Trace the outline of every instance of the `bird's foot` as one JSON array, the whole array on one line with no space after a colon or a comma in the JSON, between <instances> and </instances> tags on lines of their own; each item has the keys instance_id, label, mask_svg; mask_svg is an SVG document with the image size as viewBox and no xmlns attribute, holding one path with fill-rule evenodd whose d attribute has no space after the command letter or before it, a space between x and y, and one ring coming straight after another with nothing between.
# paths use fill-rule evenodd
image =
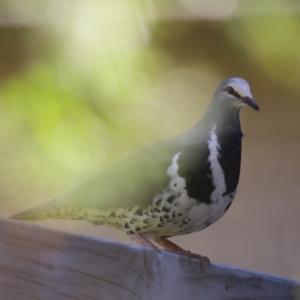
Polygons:
<instances>
[{"instance_id":1,"label":"bird's foot","mask_svg":"<svg viewBox=\"0 0 300 300\"><path fill-rule=\"evenodd\" d=\"M205 270L205 267L210 264L210 261L208 257L193 253L190 251L185 250L168 240L167 238L163 237L156 237L155 239L156 243L157 243L165 248L171 252L174 252L187 257L191 259L193 258L199 260L200 262L200 266L201 270Z\"/></svg>"},{"instance_id":2,"label":"bird's foot","mask_svg":"<svg viewBox=\"0 0 300 300\"><path fill-rule=\"evenodd\" d=\"M205 267L210 264L210 259L208 257L200 255L200 254L193 253L190 251L183 250L183 252L181 254L186 256L191 259L193 258L199 260L200 262L200 268L203 270L205 270Z\"/></svg>"}]
</instances>

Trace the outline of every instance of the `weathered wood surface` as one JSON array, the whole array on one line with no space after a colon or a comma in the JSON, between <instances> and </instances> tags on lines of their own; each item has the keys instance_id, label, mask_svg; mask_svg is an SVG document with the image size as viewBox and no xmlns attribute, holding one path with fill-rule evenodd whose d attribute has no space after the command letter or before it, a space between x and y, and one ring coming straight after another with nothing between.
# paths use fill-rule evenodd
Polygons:
<instances>
[{"instance_id":1,"label":"weathered wood surface","mask_svg":"<svg viewBox=\"0 0 300 300\"><path fill-rule=\"evenodd\" d=\"M78 235L74 235L45 228L29 223L1 219L0 224L0 299L22 300L43 299L66 299L95 300L126 299L130 300L145 299L187 299L191 300L196 299L295 299L295 290L298 284L289 280L215 264L208 266L204 272L200 270L198 262L163 251L155 251L139 247L134 247Z\"/></svg>"}]
</instances>

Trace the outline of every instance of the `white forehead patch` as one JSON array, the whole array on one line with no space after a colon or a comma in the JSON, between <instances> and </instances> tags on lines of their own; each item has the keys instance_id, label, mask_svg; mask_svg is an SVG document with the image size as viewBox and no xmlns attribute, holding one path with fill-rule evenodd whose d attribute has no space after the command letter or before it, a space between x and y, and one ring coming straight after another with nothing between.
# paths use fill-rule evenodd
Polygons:
<instances>
[{"instance_id":1,"label":"white forehead patch","mask_svg":"<svg viewBox=\"0 0 300 300\"><path fill-rule=\"evenodd\" d=\"M250 90L249 84L245 80L238 78L234 78L229 82L228 86L231 86L239 95L243 97L247 96L251 98L253 98Z\"/></svg>"}]
</instances>

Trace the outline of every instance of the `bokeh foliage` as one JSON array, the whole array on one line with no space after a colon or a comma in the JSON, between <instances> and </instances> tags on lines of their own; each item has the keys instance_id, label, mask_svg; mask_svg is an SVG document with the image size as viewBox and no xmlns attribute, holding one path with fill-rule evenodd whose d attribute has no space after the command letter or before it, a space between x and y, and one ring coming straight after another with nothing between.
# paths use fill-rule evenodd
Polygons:
<instances>
[{"instance_id":1,"label":"bokeh foliage","mask_svg":"<svg viewBox=\"0 0 300 300\"><path fill-rule=\"evenodd\" d=\"M295 1L229 1L175 1L91 1L24 1L11 0L0 2L3 37L0 41L2 49L8 46L6 69L25 53L23 58L12 71L2 75L0 94L0 130L1 156L0 179L3 214L15 212L64 192L94 173L146 145L159 139L175 135L193 125L200 117L216 85L222 79L232 76L241 76L254 83L257 92L272 92L275 87L292 95L298 94L300 30L299 7ZM21 33L22 43L12 44L10 35L4 33L12 29Z\"/></svg>"},{"instance_id":2,"label":"bokeh foliage","mask_svg":"<svg viewBox=\"0 0 300 300\"><path fill-rule=\"evenodd\" d=\"M69 19L65 22L42 23L26 30L25 40L36 55L21 72L14 75L4 82L1 89L1 127L0 131L4 162L1 169L9 177L4 180L3 199L13 199L16 206L25 199L31 202L30 198L35 192L39 195L64 186L67 177L72 174L82 178L134 151L134 139L140 134L138 125L145 122L139 108L147 99L147 86L151 80L156 80L160 69L158 56L145 41L149 34L149 27L143 11L135 12L127 3L119 4L107 2L102 3L90 2L84 4L79 2L69 3L70 10L67 15ZM11 18L30 21L37 9L43 11L43 15L57 18L66 2L53 10L49 2L38 6L23 6L18 0L8 3Z\"/></svg>"}]
</instances>

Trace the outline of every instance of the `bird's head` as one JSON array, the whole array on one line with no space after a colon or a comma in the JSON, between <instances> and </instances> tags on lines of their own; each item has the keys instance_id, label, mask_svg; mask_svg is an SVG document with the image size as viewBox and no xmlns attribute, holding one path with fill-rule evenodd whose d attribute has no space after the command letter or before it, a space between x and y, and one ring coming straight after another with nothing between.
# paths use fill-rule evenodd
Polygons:
<instances>
[{"instance_id":1,"label":"bird's head","mask_svg":"<svg viewBox=\"0 0 300 300\"><path fill-rule=\"evenodd\" d=\"M239 109L244 106L251 106L254 110L258 111L259 109L258 105L257 105L252 96L249 85L244 79L240 78L231 78L222 82L215 91L213 99L219 103L217 104L231 105L229 106L235 107Z\"/></svg>"}]
</instances>

